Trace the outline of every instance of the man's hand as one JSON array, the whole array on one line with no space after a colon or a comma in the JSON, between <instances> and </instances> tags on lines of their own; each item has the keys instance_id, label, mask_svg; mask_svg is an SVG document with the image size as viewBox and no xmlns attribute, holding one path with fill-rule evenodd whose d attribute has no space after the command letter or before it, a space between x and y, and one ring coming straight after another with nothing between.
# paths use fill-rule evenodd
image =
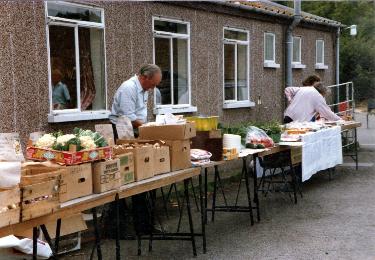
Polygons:
<instances>
[{"instance_id":1,"label":"man's hand","mask_svg":"<svg viewBox=\"0 0 375 260\"><path fill-rule=\"evenodd\" d=\"M138 120L134 120L136 121L132 121L132 125L134 129L139 129L137 128L143 124L142 121Z\"/></svg>"}]
</instances>

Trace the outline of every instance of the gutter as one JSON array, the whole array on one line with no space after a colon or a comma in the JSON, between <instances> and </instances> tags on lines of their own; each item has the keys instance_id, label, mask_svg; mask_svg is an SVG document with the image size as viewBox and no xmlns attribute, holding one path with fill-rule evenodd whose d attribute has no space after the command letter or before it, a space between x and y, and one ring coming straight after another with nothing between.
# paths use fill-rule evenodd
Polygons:
<instances>
[{"instance_id":1,"label":"gutter","mask_svg":"<svg viewBox=\"0 0 375 260\"><path fill-rule=\"evenodd\" d=\"M285 86L287 87L292 86L293 77L292 72L292 51L293 37L292 35L293 31L297 25L301 22L302 18L301 11L301 1L299 0L294 0L294 14L292 23L289 25L286 31L285 37L286 41L285 62Z\"/></svg>"},{"instance_id":2,"label":"gutter","mask_svg":"<svg viewBox=\"0 0 375 260\"><path fill-rule=\"evenodd\" d=\"M337 28L336 37L336 67L336 71L335 75L336 79L336 84L340 84L339 70L339 66L340 50L340 27Z\"/></svg>"}]
</instances>

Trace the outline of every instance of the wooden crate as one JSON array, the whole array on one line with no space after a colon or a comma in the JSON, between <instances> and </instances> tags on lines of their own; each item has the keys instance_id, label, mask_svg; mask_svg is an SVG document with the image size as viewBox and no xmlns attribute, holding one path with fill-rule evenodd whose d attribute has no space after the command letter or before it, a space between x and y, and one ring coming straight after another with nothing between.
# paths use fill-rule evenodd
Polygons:
<instances>
[{"instance_id":1,"label":"wooden crate","mask_svg":"<svg viewBox=\"0 0 375 260\"><path fill-rule=\"evenodd\" d=\"M20 219L20 202L21 198L20 193L20 189L18 186L10 189L0 189L0 228L6 226L13 224L19 223ZM8 208L8 206L12 205L15 204L17 208L11 209L7 209L6 211L2 212L1 212L3 208Z\"/></svg>"},{"instance_id":2,"label":"wooden crate","mask_svg":"<svg viewBox=\"0 0 375 260\"><path fill-rule=\"evenodd\" d=\"M48 214L52 213L59 208L59 192L60 178L56 178L51 180L30 185L26 185L21 188L22 195L21 210L21 221L27 220Z\"/></svg>"}]
</instances>

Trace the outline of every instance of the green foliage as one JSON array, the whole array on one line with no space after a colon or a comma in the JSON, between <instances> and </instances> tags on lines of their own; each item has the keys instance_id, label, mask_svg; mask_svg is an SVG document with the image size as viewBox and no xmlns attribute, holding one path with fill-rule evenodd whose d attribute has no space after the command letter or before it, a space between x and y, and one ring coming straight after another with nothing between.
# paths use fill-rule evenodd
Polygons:
<instances>
[{"instance_id":1,"label":"green foliage","mask_svg":"<svg viewBox=\"0 0 375 260\"><path fill-rule=\"evenodd\" d=\"M240 135L242 140L242 143L245 143L245 139L248 131L249 126L255 126L265 131L267 135L269 135L275 142L279 142L279 137L281 133L282 129L279 122L275 121L271 121L269 122L248 122L242 123L235 125L229 125L227 126L219 125L219 128L222 130L223 134L233 134Z\"/></svg>"}]
</instances>

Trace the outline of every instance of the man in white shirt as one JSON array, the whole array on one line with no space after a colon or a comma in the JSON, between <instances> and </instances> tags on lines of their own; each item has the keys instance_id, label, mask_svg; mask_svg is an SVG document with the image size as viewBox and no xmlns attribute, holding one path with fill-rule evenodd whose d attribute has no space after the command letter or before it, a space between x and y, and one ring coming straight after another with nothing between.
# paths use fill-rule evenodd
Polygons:
<instances>
[{"instance_id":1,"label":"man in white shirt","mask_svg":"<svg viewBox=\"0 0 375 260\"><path fill-rule=\"evenodd\" d=\"M316 82L312 87L287 87L285 90L285 94L288 100L289 105L286 110L284 114L284 123L289 123L293 121L311 121L314 117L316 113L319 113L321 117L331 121L337 121L342 119L331 111L330 107L327 104L324 98L328 91L320 82Z\"/></svg>"},{"instance_id":2,"label":"man in white shirt","mask_svg":"<svg viewBox=\"0 0 375 260\"><path fill-rule=\"evenodd\" d=\"M128 117L131 121L134 129L136 129L143 124L147 122L147 112L148 90L154 89L161 81L162 77L161 71L159 67L153 64L148 64L141 67L137 75L122 83L116 92L113 101L110 119L112 124L116 125L118 117L124 115Z\"/></svg>"}]
</instances>

